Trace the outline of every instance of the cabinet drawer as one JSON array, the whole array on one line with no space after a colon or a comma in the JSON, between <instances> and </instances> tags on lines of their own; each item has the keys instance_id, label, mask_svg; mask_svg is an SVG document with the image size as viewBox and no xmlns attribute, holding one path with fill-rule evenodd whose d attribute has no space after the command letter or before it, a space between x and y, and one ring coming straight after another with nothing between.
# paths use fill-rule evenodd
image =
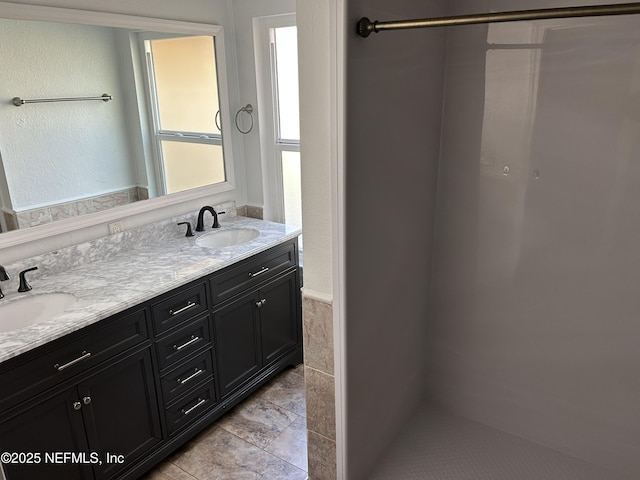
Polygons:
<instances>
[{"instance_id":1,"label":"cabinet drawer","mask_svg":"<svg viewBox=\"0 0 640 480\"><path fill-rule=\"evenodd\" d=\"M203 348L211 345L211 339L208 315L206 315L188 323L177 331L160 340L156 344L159 368L162 370L191 355Z\"/></svg>"},{"instance_id":2,"label":"cabinet drawer","mask_svg":"<svg viewBox=\"0 0 640 480\"><path fill-rule=\"evenodd\" d=\"M295 243L289 243L275 248L240 263L236 266L231 267L220 274L213 277L210 282L212 295L212 303L217 304L242 292L296 265L296 252Z\"/></svg>"},{"instance_id":3,"label":"cabinet drawer","mask_svg":"<svg viewBox=\"0 0 640 480\"><path fill-rule=\"evenodd\" d=\"M163 376L160 381L164 400L165 403L170 403L178 397L198 385L206 381L211 381L213 378L213 367L212 350L210 349L191 360L186 362Z\"/></svg>"},{"instance_id":4,"label":"cabinet drawer","mask_svg":"<svg viewBox=\"0 0 640 480\"><path fill-rule=\"evenodd\" d=\"M149 337L148 333L146 311L141 310L121 316L115 316L88 327L88 332L79 331L18 357L13 361L4 362L0 371L0 383L2 390L10 395L3 396L2 404L9 406L11 399L28 389L36 389L40 391L75 375L117 354L146 341Z\"/></svg>"},{"instance_id":5,"label":"cabinet drawer","mask_svg":"<svg viewBox=\"0 0 640 480\"><path fill-rule=\"evenodd\" d=\"M165 415L168 431L170 435L199 418L203 413L208 411L216 405L216 399L214 382L210 381L200 389L185 398L178 401L172 406L168 407L165 411Z\"/></svg>"},{"instance_id":6,"label":"cabinet drawer","mask_svg":"<svg viewBox=\"0 0 640 480\"><path fill-rule=\"evenodd\" d=\"M155 333L158 335L200 314L208 309L208 304L207 304L205 283L201 283L169 297L157 303L152 306L152 315Z\"/></svg>"}]
</instances>

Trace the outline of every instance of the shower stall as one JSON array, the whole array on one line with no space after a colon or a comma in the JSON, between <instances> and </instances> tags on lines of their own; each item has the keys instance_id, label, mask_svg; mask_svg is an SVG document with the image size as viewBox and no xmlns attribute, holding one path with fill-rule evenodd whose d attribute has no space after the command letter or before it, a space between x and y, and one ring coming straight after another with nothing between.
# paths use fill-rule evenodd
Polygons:
<instances>
[{"instance_id":1,"label":"shower stall","mask_svg":"<svg viewBox=\"0 0 640 480\"><path fill-rule=\"evenodd\" d=\"M615 480L640 478L640 19L638 3L615 15L517 20L372 33L365 39L356 34L357 19L390 21L561 7L548 0L396 0L348 0L346 14L354 29L346 35L346 134L345 433L346 472L348 480L480 480ZM575 1L565 6L588 6L604 2Z\"/></svg>"}]
</instances>

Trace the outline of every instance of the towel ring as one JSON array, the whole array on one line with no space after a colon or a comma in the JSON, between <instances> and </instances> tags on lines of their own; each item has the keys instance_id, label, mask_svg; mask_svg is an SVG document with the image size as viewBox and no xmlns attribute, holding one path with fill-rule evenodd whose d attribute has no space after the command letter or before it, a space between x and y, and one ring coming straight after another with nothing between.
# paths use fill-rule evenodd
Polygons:
<instances>
[{"instance_id":1,"label":"towel ring","mask_svg":"<svg viewBox=\"0 0 640 480\"><path fill-rule=\"evenodd\" d=\"M240 133L244 134L248 134L252 131L254 124L253 115L253 108L251 104L247 104L247 105L243 107L238 110L235 116L235 122L236 126ZM251 120L251 126L246 130L244 130L240 127L238 118L241 112L244 112L248 114Z\"/></svg>"},{"instance_id":2,"label":"towel ring","mask_svg":"<svg viewBox=\"0 0 640 480\"><path fill-rule=\"evenodd\" d=\"M221 120L220 111L221 110L218 110L215 115L214 122L215 120L215 124L219 131L222 132L222 128L220 120Z\"/></svg>"}]
</instances>

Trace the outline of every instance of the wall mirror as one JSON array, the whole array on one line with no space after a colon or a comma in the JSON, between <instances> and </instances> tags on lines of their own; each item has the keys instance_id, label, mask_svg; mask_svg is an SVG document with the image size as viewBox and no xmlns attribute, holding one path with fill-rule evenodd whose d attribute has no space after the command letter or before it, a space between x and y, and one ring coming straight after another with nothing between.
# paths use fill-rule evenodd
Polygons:
<instances>
[{"instance_id":1,"label":"wall mirror","mask_svg":"<svg viewBox=\"0 0 640 480\"><path fill-rule=\"evenodd\" d=\"M0 247L45 237L53 232L68 231L235 188L230 137L222 133L223 126L230 123L223 30L221 26L55 8L0 3L0 41L3 46L0 65L0 201L2 212Z\"/></svg>"}]
</instances>

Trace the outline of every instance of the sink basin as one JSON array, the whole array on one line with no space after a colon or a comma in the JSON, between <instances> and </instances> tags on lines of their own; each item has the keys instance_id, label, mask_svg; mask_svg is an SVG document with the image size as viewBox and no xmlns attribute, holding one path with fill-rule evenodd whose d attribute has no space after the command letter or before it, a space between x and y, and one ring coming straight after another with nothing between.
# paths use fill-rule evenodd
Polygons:
<instances>
[{"instance_id":1,"label":"sink basin","mask_svg":"<svg viewBox=\"0 0 640 480\"><path fill-rule=\"evenodd\" d=\"M259 235L259 231L251 228L235 228L233 229L223 230L206 234L200 237L196 240L196 244L202 247L211 248L224 248L239 245L250 241L254 239Z\"/></svg>"},{"instance_id":2,"label":"sink basin","mask_svg":"<svg viewBox=\"0 0 640 480\"><path fill-rule=\"evenodd\" d=\"M13 300L0 300L0 333L22 329L38 323L43 322L63 312L76 302L76 296L66 293L48 293L46 294L34 294L26 296Z\"/></svg>"}]
</instances>

